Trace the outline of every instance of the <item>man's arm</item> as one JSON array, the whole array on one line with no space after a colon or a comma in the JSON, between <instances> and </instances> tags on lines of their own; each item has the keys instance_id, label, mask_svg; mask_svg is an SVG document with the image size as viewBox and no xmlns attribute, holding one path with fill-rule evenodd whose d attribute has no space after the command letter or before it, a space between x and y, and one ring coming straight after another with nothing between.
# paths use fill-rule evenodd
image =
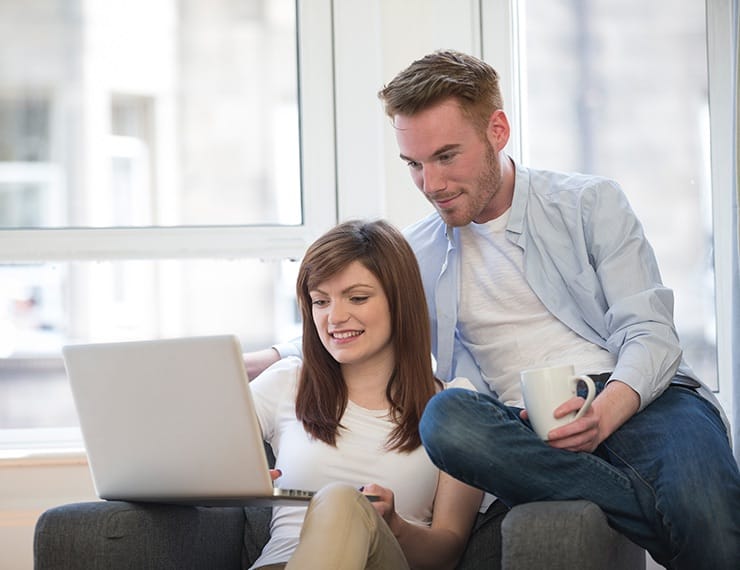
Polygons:
<instances>
[{"instance_id":1,"label":"man's arm","mask_svg":"<svg viewBox=\"0 0 740 570\"><path fill-rule=\"evenodd\" d=\"M248 378L250 381L254 379L267 368L281 359L280 353L273 347L270 348L252 352L244 353L243 358Z\"/></svg>"},{"instance_id":2,"label":"man's arm","mask_svg":"<svg viewBox=\"0 0 740 570\"><path fill-rule=\"evenodd\" d=\"M243 354L243 359L248 377L250 381L254 379L270 366L282 359L292 356L302 358L302 337L297 337L290 341L274 345L270 348L246 353Z\"/></svg>"}]
</instances>

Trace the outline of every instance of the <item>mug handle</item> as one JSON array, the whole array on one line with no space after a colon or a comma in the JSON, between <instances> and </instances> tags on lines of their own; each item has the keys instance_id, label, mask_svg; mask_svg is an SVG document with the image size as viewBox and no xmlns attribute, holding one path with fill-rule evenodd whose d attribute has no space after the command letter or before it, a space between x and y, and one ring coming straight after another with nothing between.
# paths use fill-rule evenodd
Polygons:
<instances>
[{"instance_id":1,"label":"mug handle","mask_svg":"<svg viewBox=\"0 0 740 570\"><path fill-rule=\"evenodd\" d=\"M582 381L586 384L588 393L587 394L584 404L576 414L574 420L583 416L589 409L596 395L596 390L594 382L589 376L583 375L571 378L577 385L578 381Z\"/></svg>"}]
</instances>

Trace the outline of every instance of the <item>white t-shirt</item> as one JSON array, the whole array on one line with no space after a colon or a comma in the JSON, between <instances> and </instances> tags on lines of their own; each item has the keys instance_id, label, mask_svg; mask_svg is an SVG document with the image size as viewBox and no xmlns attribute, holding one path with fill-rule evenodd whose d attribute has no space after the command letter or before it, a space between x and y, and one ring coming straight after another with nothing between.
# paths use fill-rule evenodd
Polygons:
<instances>
[{"instance_id":1,"label":"white t-shirt","mask_svg":"<svg viewBox=\"0 0 740 570\"><path fill-rule=\"evenodd\" d=\"M421 446L409 453L389 452L384 447L390 432L394 426L387 417L387 411L367 410L350 401L340 423L347 429L341 430L335 448L309 436L295 416L295 399L301 360L291 356L273 365L250 383L264 439L270 443L276 456L276 467L283 472L278 482L281 487L317 490L331 482L343 482L357 487L374 482L394 491L396 511L408 522L423 525L430 525L439 472ZM307 507L274 506L271 525L271 538L254 566L287 562L296 547ZM460 379L455 382L457 387L473 388L468 380Z\"/></svg>"},{"instance_id":2,"label":"white t-shirt","mask_svg":"<svg viewBox=\"0 0 740 570\"><path fill-rule=\"evenodd\" d=\"M460 229L461 243L461 289L459 303L459 317L461 340L473 355L481 370L482 376L504 404L522 407L520 371L531 368L573 363L577 374L595 374L613 370L616 362L615 356L599 346L581 337L560 321L546 308L530 287L524 277L522 250L507 239L505 230L511 210L507 210L502 216L483 224L472 223Z\"/></svg>"}]
</instances>

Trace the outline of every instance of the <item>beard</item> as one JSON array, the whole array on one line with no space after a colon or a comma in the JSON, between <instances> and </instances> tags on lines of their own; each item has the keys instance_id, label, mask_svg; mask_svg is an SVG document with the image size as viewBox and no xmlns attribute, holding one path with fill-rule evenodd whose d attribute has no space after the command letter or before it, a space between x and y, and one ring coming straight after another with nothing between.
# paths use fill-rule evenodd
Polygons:
<instances>
[{"instance_id":1,"label":"beard","mask_svg":"<svg viewBox=\"0 0 740 570\"><path fill-rule=\"evenodd\" d=\"M465 193L467 197L466 203L457 208L446 210L437 208L437 212L447 225L454 227L463 227L474 221L481 223L491 220L484 213L503 185L501 170L498 153L494 150L491 144L486 140L485 163L473 186L467 189Z\"/></svg>"}]
</instances>

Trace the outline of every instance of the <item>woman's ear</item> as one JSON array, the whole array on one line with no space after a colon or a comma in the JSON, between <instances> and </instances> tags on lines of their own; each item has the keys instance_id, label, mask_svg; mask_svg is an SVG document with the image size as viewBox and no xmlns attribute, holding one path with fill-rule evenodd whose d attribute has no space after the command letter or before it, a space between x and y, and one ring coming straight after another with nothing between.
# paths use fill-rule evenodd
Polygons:
<instances>
[{"instance_id":1,"label":"woman's ear","mask_svg":"<svg viewBox=\"0 0 740 570\"><path fill-rule=\"evenodd\" d=\"M496 152L500 152L505 147L508 142L510 134L510 127L507 116L503 110L498 109L490 116L486 132L487 137L490 143Z\"/></svg>"}]
</instances>

